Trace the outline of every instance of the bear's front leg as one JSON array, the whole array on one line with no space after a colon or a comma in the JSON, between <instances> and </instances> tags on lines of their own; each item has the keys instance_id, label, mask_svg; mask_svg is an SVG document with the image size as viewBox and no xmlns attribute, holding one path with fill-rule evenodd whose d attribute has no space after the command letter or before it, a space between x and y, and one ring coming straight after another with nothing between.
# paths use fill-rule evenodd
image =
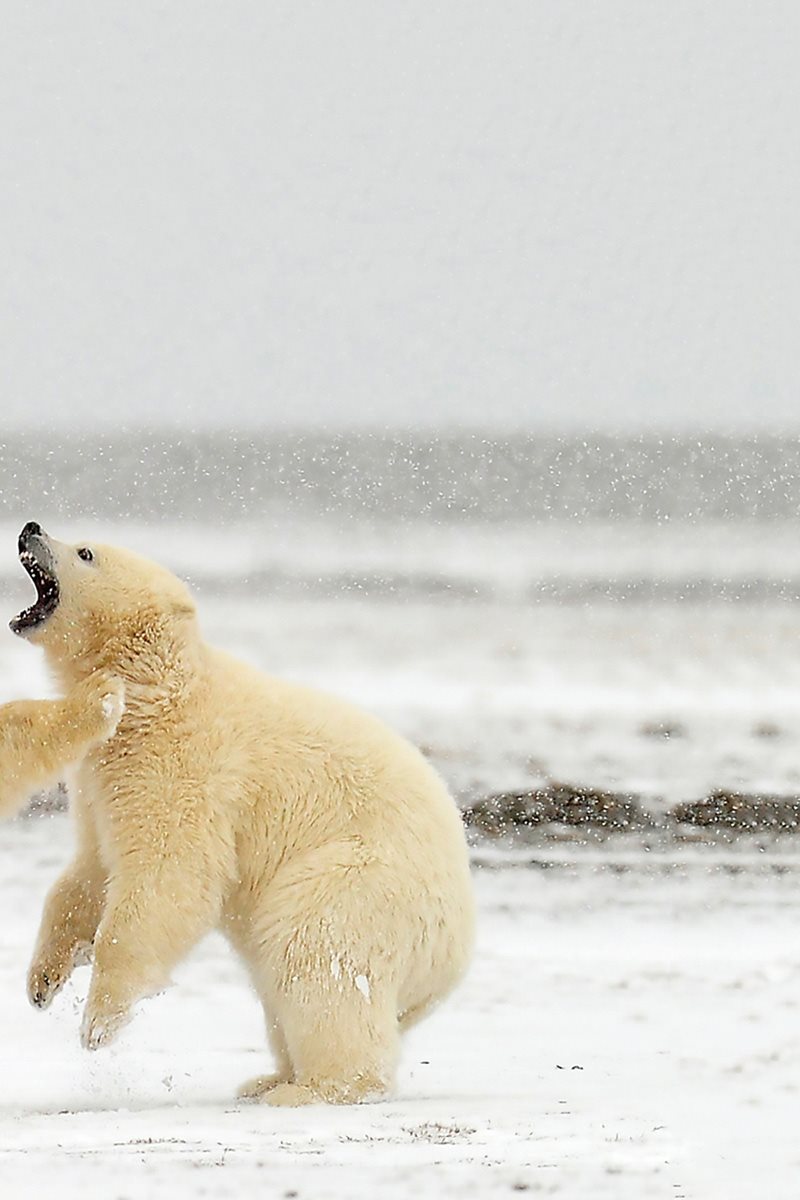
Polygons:
<instances>
[{"instance_id":1,"label":"bear's front leg","mask_svg":"<svg viewBox=\"0 0 800 1200\"><path fill-rule=\"evenodd\" d=\"M221 891L201 849L183 845L178 847L164 839L159 853L126 854L123 866L110 882L106 905L95 943L93 974L81 1029L81 1040L85 1049L95 1050L109 1043L130 1018L133 1005L139 1000L165 988L174 967L218 921L221 905Z\"/></svg>"},{"instance_id":2,"label":"bear's front leg","mask_svg":"<svg viewBox=\"0 0 800 1200\"><path fill-rule=\"evenodd\" d=\"M28 998L36 1008L46 1009L69 978L75 966L88 960L105 903L106 873L101 861L93 815L79 790L71 800L78 838L77 856L52 887L45 903L38 936L28 976Z\"/></svg>"},{"instance_id":3,"label":"bear's front leg","mask_svg":"<svg viewBox=\"0 0 800 1200\"><path fill-rule=\"evenodd\" d=\"M46 902L36 946L28 975L27 991L30 1002L37 1008L44 1009L49 1005L70 977L75 966L89 960L92 946L102 912L105 888L105 877L98 860L83 853L61 876L51 891Z\"/></svg>"}]
</instances>

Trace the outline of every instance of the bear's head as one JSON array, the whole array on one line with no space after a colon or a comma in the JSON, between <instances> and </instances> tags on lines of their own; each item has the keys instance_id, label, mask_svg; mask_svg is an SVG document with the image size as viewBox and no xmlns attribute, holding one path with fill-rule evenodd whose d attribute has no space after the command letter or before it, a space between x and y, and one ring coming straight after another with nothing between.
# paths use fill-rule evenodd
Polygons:
<instances>
[{"instance_id":1,"label":"bear's head","mask_svg":"<svg viewBox=\"0 0 800 1200\"><path fill-rule=\"evenodd\" d=\"M187 587L166 569L129 551L105 545L66 544L49 537L36 522L28 522L19 537L19 557L37 590L36 602L9 622L13 632L42 647L50 664L65 681L71 682L101 667L136 682L159 677L180 661L197 641L195 608Z\"/></svg>"}]
</instances>

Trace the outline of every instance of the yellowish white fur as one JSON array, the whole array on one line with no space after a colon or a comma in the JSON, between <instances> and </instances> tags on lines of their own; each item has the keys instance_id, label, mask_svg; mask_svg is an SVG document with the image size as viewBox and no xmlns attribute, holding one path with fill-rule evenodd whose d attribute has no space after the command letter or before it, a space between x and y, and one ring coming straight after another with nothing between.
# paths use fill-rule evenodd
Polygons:
<instances>
[{"instance_id":1,"label":"yellowish white fur","mask_svg":"<svg viewBox=\"0 0 800 1200\"><path fill-rule=\"evenodd\" d=\"M114 736L88 745L71 789L78 839L76 858L49 894L29 977L29 995L45 1007L87 947L93 946L94 966L82 1027L82 1043L93 1050L112 1039L140 998L165 986L175 965L209 929L221 928L241 955L261 1000L277 1071L245 1084L241 1094L275 1104L346 1103L384 1094L393 1084L401 1033L448 993L467 967L473 939L473 902L463 828L457 809L438 776L413 747L374 718L337 698L262 674L203 642L189 592L174 576L145 559L114 547L93 546L94 562L82 562L74 547L46 539L60 585L60 606L27 638L40 646L68 698L87 681L115 677L125 685L125 711Z\"/></svg>"}]
</instances>

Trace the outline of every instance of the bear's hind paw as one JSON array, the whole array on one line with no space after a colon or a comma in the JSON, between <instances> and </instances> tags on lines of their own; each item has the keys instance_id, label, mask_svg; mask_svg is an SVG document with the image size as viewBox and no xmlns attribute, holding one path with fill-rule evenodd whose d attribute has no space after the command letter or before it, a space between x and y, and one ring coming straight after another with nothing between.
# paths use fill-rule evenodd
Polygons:
<instances>
[{"instance_id":1,"label":"bear's hind paw","mask_svg":"<svg viewBox=\"0 0 800 1200\"><path fill-rule=\"evenodd\" d=\"M279 1083L261 1095L262 1102L272 1106L296 1107L317 1104L328 1104L347 1105L374 1102L385 1096L387 1088L383 1084L377 1081L360 1080L352 1083L330 1081L326 1080L314 1085L306 1085L288 1082Z\"/></svg>"},{"instance_id":2,"label":"bear's hind paw","mask_svg":"<svg viewBox=\"0 0 800 1200\"><path fill-rule=\"evenodd\" d=\"M242 1101L253 1102L262 1100L266 1094L280 1085L289 1082L285 1076L275 1073L256 1076L243 1084L237 1091L237 1098Z\"/></svg>"},{"instance_id":3,"label":"bear's hind paw","mask_svg":"<svg viewBox=\"0 0 800 1200\"><path fill-rule=\"evenodd\" d=\"M289 1107L297 1107L324 1103L325 1099L309 1087L288 1082L281 1082L262 1094L259 1098L262 1102L272 1106Z\"/></svg>"}]
</instances>

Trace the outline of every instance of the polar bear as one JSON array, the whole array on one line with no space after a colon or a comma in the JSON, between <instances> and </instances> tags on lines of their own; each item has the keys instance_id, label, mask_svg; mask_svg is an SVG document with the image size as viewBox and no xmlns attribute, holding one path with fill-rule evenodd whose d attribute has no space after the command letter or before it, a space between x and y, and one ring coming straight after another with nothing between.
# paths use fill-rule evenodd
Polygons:
<instances>
[{"instance_id":1,"label":"polar bear","mask_svg":"<svg viewBox=\"0 0 800 1200\"><path fill-rule=\"evenodd\" d=\"M239 1095L275 1105L351 1103L384 1095L392 1086L402 1034L451 990L466 970L473 941L474 906L462 820L443 783L415 748L374 718L334 697L262 674L203 642L190 593L181 581L154 563L116 547L62 544L30 522L19 537L20 557L38 591L36 603L10 623L13 631L41 648L66 695L97 673L123 681L126 709L112 738L91 746L77 769L72 800L78 835L77 856L48 896L28 981L29 998L46 1008L87 945L93 948L93 972L82 1025L82 1045L93 1050L112 1040L139 999L164 987L175 964L212 928L221 929L241 956L261 1001L276 1071L245 1083Z\"/></svg>"}]
</instances>

